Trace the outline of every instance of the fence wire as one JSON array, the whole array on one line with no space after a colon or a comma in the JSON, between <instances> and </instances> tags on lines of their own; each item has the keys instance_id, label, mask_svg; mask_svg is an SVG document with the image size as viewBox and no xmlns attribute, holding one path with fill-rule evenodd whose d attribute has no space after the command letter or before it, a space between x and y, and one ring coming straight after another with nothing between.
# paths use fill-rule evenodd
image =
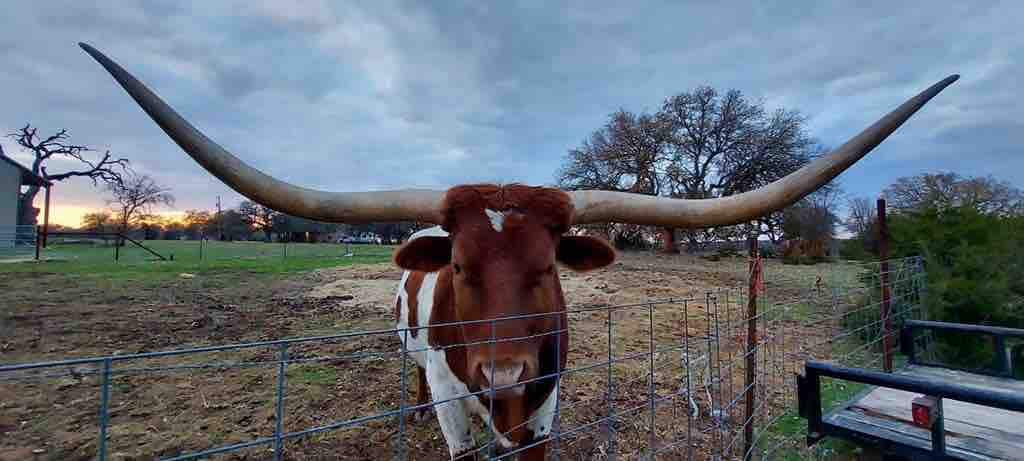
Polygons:
<instances>
[{"instance_id":1,"label":"fence wire","mask_svg":"<svg viewBox=\"0 0 1024 461\"><path fill-rule=\"evenodd\" d=\"M46 239L46 245L40 250L42 259L76 261L86 263L99 263L116 261L123 263L143 263L158 260L171 260L179 262L199 264L235 260L248 260L269 262L308 259L331 259L361 261L389 255L393 249L391 245L329 242L247 241L243 240L223 241L205 238L196 240L146 240L141 238L129 240L118 246L117 233L61 232L51 232ZM34 250L34 235L27 252L31 254ZM0 241L4 231L0 228Z\"/></svg>"},{"instance_id":2,"label":"fence wire","mask_svg":"<svg viewBox=\"0 0 1024 461\"><path fill-rule=\"evenodd\" d=\"M806 359L830 360L849 366L884 369L886 348L895 352L899 321L923 318L924 269L921 259L909 258L878 264L831 264L801 268L801 275L787 276L778 264L752 264L745 286L726 287L691 297L612 306L581 306L565 311L568 324L531 334L443 346L448 351L568 335L567 365L522 382L528 385L558 379L554 420L549 437L509 448L501 444L546 416L537 412L519 420L496 417L492 427L473 417L475 448L465 455L507 460L545 443L549 459L776 459L794 452L815 456L803 448L802 420L797 418L794 378ZM0 366L2 450L11 450L27 440L44 447L71 441L74 451L48 454L60 459L137 459L192 460L221 455L231 459L448 459L448 450L433 413L441 406L462 404L494 410L493 389L426 399L419 395L416 355L427 350L404 347L399 338L431 333L427 327L352 332L334 335L59 361ZM562 314L544 313L481 321L433 325L428 328L484 326L494 330L503 323ZM883 300L883 278L890 296Z\"/></svg>"},{"instance_id":3,"label":"fence wire","mask_svg":"<svg viewBox=\"0 0 1024 461\"><path fill-rule=\"evenodd\" d=\"M0 226L0 261L7 259L22 259L26 257L30 257L35 253L36 239L36 230L35 226L29 225L10 225L6 226Z\"/></svg>"}]
</instances>

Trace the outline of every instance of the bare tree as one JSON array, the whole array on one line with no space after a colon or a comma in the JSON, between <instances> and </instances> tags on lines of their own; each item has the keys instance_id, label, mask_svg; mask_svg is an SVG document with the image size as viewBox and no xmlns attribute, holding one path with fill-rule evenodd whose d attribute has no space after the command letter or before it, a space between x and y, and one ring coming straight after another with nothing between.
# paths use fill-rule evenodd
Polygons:
<instances>
[{"instance_id":1,"label":"bare tree","mask_svg":"<svg viewBox=\"0 0 1024 461\"><path fill-rule=\"evenodd\" d=\"M230 241L243 240L248 240L251 234L252 229L244 220L242 215L232 208L219 213L213 214L207 224L205 232L209 235L211 234L216 235L222 240Z\"/></svg>"},{"instance_id":2,"label":"bare tree","mask_svg":"<svg viewBox=\"0 0 1024 461\"><path fill-rule=\"evenodd\" d=\"M584 141L581 148L570 149L566 165L560 170L558 180L561 186L570 189L593 189L612 190L652 195L658 195L661 190L661 179L658 169L659 163L665 159L667 136L664 126L655 117L648 114L637 115L620 109L611 115L605 126L591 134L590 138Z\"/></svg>"},{"instance_id":3,"label":"bare tree","mask_svg":"<svg viewBox=\"0 0 1024 461\"><path fill-rule=\"evenodd\" d=\"M858 237L862 237L873 234L877 225L877 207L873 202L866 198L862 197L852 198L848 203L849 213L844 225L848 231Z\"/></svg>"},{"instance_id":4,"label":"bare tree","mask_svg":"<svg viewBox=\"0 0 1024 461\"><path fill-rule=\"evenodd\" d=\"M108 211L98 211L85 214L82 218L82 229L88 232L101 233L105 233L112 229L113 217Z\"/></svg>"},{"instance_id":5,"label":"bare tree","mask_svg":"<svg viewBox=\"0 0 1024 461\"><path fill-rule=\"evenodd\" d=\"M705 86L667 99L659 115L671 128L670 161L666 169L671 196L690 199L722 197L752 190L776 180L800 168L822 150L804 131L804 118L796 111L781 109L768 114L761 104L747 100L740 91L732 90L720 95L714 88ZM744 226L694 231L688 231L686 235L691 245L712 238L733 238L765 233L774 241L778 238L783 220L781 213L775 213Z\"/></svg>"},{"instance_id":6,"label":"bare tree","mask_svg":"<svg viewBox=\"0 0 1024 461\"><path fill-rule=\"evenodd\" d=\"M953 172L944 173L925 174L909 177L902 177L883 191L883 195L887 200L887 204L894 212L912 212L932 208L940 211L951 208L963 206L974 208L982 213L1004 216L1024 214L1024 193L1007 182L998 180L992 177L963 177Z\"/></svg>"},{"instance_id":7,"label":"bare tree","mask_svg":"<svg viewBox=\"0 0 1024 461\"><path fill-rule=\"evenodd\" d=\"M154 208L161 205L173 205L175 199L168 189L157 184L152 178L147 175L130 172L123 176L121 181L107 183L107 189L112 197L108 203L114 210L116 216L118 231L122 233L126 232L130 225L151 214Z\"/></svg>"},{"instance_id":8,"label":"bare tree","mask_svg":"<svg viewBox=\"0 0 1024 461\"><path fill-rule=\"evenodd\" d=\"M59 182L74 177L85 177L91 179L96 186L100 181L106 184L120 184L128 166L128 160L119 158L112 158L109 151L91 159L89 153L94 151L85 146L71 143L66 129L62 129L47 137L39 137L37 129L28 124L17 131L8 135L12 139L20 146L33 154L34 158L30 167L32 172L50 182ZM19 221L35 224L38 210L33 207L33 202L41 187L34 185L28 187L26 191L19 193L19 207L23 211ZM82 168L56 173L47 170L47 165L52 158L72 159L81 163Z\"/></svg>"},{"instance_id":9,"label":"bare tree","mask_svg":"<svg viewBox=\"0 0 1024 461\"><path fill-rule=\"evenodd\" d=\"M142 232L143 238L146 240L155 240L159 239L165 227L169 221L167 219L155 214L138 214L134 219L137 229Z\"/></svg>"},{"instance_id":10,"label":"bare tree","mask_svg":"<svg viewBox=\"0 0 1024 461\"><path fill-rule=\"evenodd\" d=\"M273 230L275 217L279 214L277 211L257 203L249 201L242 201L238 208L238 212L242 217L243 221L252 228L263 232L267 242L271 241L271 234Z\"/></svg>"},{"instance_id":11,"label":"bare tree","mask_svg":"<svg viewBox=\"0 0 1024 461\"><path fill-rule=\"evenodd\" d=\"M755 143L758 122L763 116L763 109L745 100L740 92L733 90L720 97L717 91L710 87L700 87L690 92L670 97L663 105L661 116L672 128L672 162L667 171L672 183L672 195L681 198L710 198L720 195L722 190L730 187L730 177L743 171L729 171L724 167L739 160L739 152L751 150Z\"/></svg>"},{"instance_id":12,"label":"bare tree","mask_svg":"<svg viewBox=\"0 0 1024 461\"><path fill-rule=\"evenodd\" d=\"M817 242L824 244L832 240L835 235L835 228L840 219L835 213L841 191L836 186L828 186L813 193L797 203L783 211L782 229L785 239L800 239Z\"/></svg>"},{"instance_id":13,"label":"bare tree","mask_svg":"<svg viewBox=\"0 0 1024 461\"><path fill-rule=\"evenodd\" d=\"M191 239L201 239L205 229L212 218L210 211L200 210L186 210L183 220L186 236Z\"/></svg>"},{"instance_id":14,"label":"bare tree","mask_svg":"<svg viewBox=\"0 0 1024 461\"><path fill-rule=\"evenodd\" d=\"M635 114L622 110L613 113L605 126L596 131L577 148L569 150L565 164L558 174L559 186L568 189L602 189L692 199L713 198L745 192L772 182L798 169L824 150L805 133L803 116L795 111L782 109L769 113L758 103L747 100L740 91L732 90L721 94L713 88L705 86L670 97L655 115ZM720 238L728 239L766 233L775 242L782 236L783 215L779 211L745 225L705 230L689 230L684 233L692 247L704 241ZM609 225L621 228L609 233L612 240L644 240L644 227ZM662 239L668 252L676 250L674 229L662 229Z\"/></svg>"},{"instance_id":15,"label":"bare tree","mask_svg":"<svg viewBox=\"0 0 1024 461\"><path fill-rule=\"evenodd\" d=\"M167 240L179 240L185 236L186 231L184 222L173 219L165 219L162 227L163 233L162 239Z\"/></svg>"},{"instance_id":16,"label":"bare tree","mask_svg":"<svg viewBox=\"0 0 1024 461\"><path fill-rule=\"evenodd\" d=\"M558 173L558 183L564 189L595 189L619 191L650 195L659 195L663 193L664 177L662 170L667 159L666 152L669 140L667 126L658 117L647 114L634 114L622 109L611 115L605 125L594 133L577 148L569 151L566 163ZM646 239L643 226L620 224L611 224L612 240L620 246L639 246ZM669 231L665 240L665 251L675 251L673 234Z\"/></svg>"}]
</instances>

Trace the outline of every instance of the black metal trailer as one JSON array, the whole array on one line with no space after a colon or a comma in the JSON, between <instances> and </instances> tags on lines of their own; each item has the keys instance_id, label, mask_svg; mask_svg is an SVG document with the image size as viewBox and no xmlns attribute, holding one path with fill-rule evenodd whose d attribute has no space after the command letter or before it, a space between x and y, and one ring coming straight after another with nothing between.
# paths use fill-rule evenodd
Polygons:
<instances>
[{"instance_id":1,"label":"black metal trailer","mask_svg":"<svg viewBox=\"0 0 1024 461\"><path fill-rule=\"evenodd\" d=\"M900 347L907 360L906 365L891 374L812 361L805 363L804 375L796 377L800 415L808 421L808 446L826 437L844 438L886 456L905 457L911 459L1024 460L1024 379L1013 371L1024 364L1024 330L926 321L907 321L901 330ZM994 357L991 363L968 369L941 364L929 359L922 351L936 332L981 337L991 345ZM821 387L823 377L867 385L857 396L823 413Z\"/></svg>"}]
</instances>

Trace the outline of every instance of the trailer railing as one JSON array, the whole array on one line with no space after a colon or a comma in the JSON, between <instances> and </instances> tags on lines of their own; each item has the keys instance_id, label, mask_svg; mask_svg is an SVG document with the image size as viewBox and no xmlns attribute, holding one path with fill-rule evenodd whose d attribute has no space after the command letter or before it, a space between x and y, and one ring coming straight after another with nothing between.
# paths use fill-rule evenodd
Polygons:
<instances>
[{"instance_id":1,"label":"trailer railing","mask_svg":"<svg viewBox=\"0 0 1024 461\"><path fill-rule=\"evenodd\" d=\"M900 342L901 352L908 357L908 364L915 365L941 367L998 377L1015 378L1014 370L1024 365L1024 341L1018 341L1018 345L1012 343L1014 338L1024 339L1024 330L1020 329L990 326L915 320L908 320L900 332ZM992 351L992 361L987 368L982 360L979 367L965 367L942 359L941 355L935 353L936 344L943 338L936 338L936 334L944 334L967 334L986 342Z\"/></svg>"},{"instance_id":2,"label":"trailer railing","mask_svg":"<svg viewBox=\"0 0 1024 461\"><path fill-rule=\"evenodd\" d=\"M1012 411L1024 412L1024 396L1010 391L981 388L928 380L908 375L887 373L839 366L817 361L806 362L804 376L797 376L798 404L799 414L807 420L808 426L807 442L809 446L830 435L858 438L860 434L851 434L847 428L827 423L822 413L821 381L823 377L923 394L937 399L932 414L931 451L921 451L909 446L890 447L893 451L902 452L916 459L949 459L946 451L944 417L942 410L943 398Z\"/></svg>"}]
</instances>

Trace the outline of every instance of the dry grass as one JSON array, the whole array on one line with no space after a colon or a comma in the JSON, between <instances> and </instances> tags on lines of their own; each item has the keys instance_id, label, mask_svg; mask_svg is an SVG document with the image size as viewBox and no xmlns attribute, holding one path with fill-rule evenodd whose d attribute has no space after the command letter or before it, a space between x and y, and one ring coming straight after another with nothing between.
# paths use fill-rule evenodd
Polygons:
<instances>
[{"instance_id":1,"label":"dry grass","mask_svg":"<svg viewBox=\"0 0 1024 461\"><path fill-rule=\"evenodd\" d=\"M712 263L685 256L626 254L611 268L583 275L563 274L563 284L571 306L603 306L664 301L657 304L571 314L569 367L579 368L607 361L610 347L614 357L639 356L612 366L612 406L621 417L612 423L598 422L608 411L608 367L567 375L562 392L562 431L575 431L559 442L564 459L602 459L612 450L630 460L647 450L653 433L655 446L666 448L665 460L692 454L703 459L712 445L729 443L742 428L741 404L717 420L708 416L709 398L727 403L742 391L743 300L735 294L744 286L746 263L742 258ZM3 363L37 361L392 328L393 294L400 272L388 264L369 264L289 274L258 274L225 270L152 282L121 280L110 282L67 274L47 274L35 279L17 277L0 282L8 301L3 309ZM113 459L153 459L272 436L275 425L276 348L254 349L117 363L111 389L109 450ZM287 377L284 430L296 431L400 408L402 362L393 333L291 346ZM97 450L99 387L96 375L0 382L0 459L93 459ZM435 419L409 425L400 439L396 418L373 420L357 427L288 440L286 459L389 459L401 445L410 459L445 459L447 451ZM771 291L779 297L797 296L811 289L816 276L832 269L821 266L788 268ZM689 402L677 394L688 369L690 381L718 383L695 397L702 415L691 419ZM695 359L708 353L709 334L723 339L713 352L723 368L712 377ZM226 459L268 459L269 444L226 455ZM648 400L652 362L647 350L666 350L653 356L655 394L661 397L652 415ZM243 367L158 371L163 367L240 363ZM612 344L608 345L608 315L612 315ZM783 274L781 266L769 265L769 273ZM779 380L768 396L789 384ZM89 372L58 368L48 373ZM405 402L415 400L413 385ZM706 292L719 293L709 304ZM405 368L412 383L414 366Z\"/></svg>"}]
</instances>

